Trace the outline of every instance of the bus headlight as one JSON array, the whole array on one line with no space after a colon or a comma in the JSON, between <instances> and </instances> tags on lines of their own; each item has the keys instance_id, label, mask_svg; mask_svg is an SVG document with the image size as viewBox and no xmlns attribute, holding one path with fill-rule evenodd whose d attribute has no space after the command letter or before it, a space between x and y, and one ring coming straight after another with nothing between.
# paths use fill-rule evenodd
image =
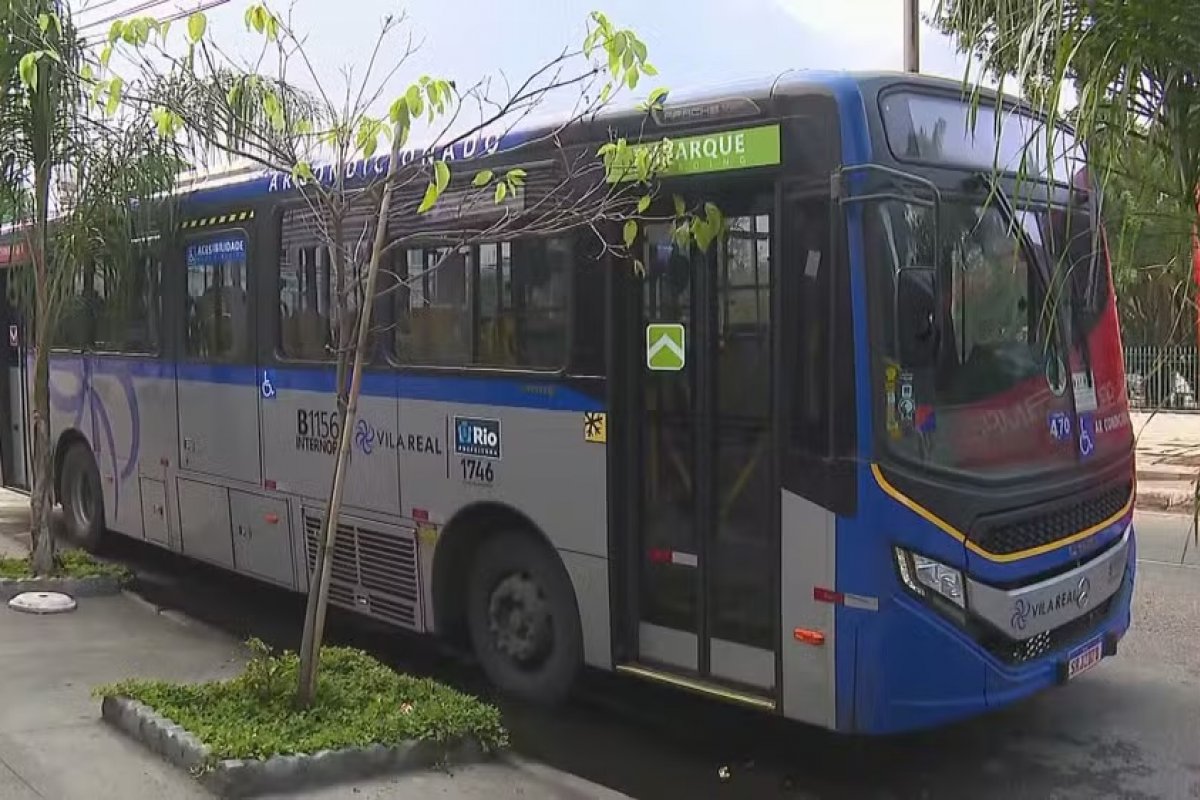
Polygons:
<instances>
[{"instance_id":1,"label":"bus headlight","mask_svg":"<svg viewBox=\"0 0 1200 800\"><path fill-rule=\"evenodd\" d=\"M895 553L899 573L902 581L913 593L923 597L931 590L963 610L966 606L963 575L960 571L933 559L895 547Z\"/></svg>"}]
</instances>

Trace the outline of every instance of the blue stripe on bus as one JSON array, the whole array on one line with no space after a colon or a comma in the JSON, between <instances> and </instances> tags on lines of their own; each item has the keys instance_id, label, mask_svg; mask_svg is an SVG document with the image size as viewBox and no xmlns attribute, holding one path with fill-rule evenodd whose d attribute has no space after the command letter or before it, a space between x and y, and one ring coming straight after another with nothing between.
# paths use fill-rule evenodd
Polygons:
<instances>
[{"instance_id":1,"label":"blue stripe on bus","mask_svg":"<svg viewBox=\"0 0 1200 800\"><path fill-rule=\"evenodd\" d=\"M553 379L489 376L474 377L459 375L418 375L390 372L370 371L363 376L363 395L468 404L564 411L600 411L604 409L603 400L589 395ZM113 375L126 374L141 378L166 379L177 375L178 379L191 382L230 385L258 386L261 379L258 369L252 366L171 362L146 357L106 355L98 356L57 355L52 358L54 371L79 374L84 370L93 375ZM283 367L266 370L275 389L333 393L337 375L331 367Z\"/></svg>"}]
</instances>

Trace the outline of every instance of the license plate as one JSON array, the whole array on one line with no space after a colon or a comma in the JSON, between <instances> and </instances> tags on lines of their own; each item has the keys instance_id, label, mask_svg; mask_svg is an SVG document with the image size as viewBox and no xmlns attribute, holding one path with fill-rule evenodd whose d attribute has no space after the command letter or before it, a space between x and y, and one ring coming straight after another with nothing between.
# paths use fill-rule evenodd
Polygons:
<instances>
[{"instance_id":1,"label":"license plate","mask_svg":"<svg viewBox=\"0 0 1200 800\"><path fill-rule=\"evenodd\" d=\"M1072 679L1093 667L1101 661L1103 654L1103 641L1098 639L1078 647L1069 654L1068 659L1067 680Z\"/></svg>"}]
</instances>

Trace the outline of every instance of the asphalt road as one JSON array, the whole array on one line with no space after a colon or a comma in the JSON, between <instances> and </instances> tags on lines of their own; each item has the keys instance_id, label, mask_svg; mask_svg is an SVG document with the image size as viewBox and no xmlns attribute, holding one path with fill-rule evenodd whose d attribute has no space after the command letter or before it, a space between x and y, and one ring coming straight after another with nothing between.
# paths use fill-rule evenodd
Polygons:
<instances>
[{"instance_id":1,"label":"asphalt road","mask_svg":"<svg viewBox=\"0 0 1200 800\"><path fill-rule=\"evenodd\" d=\"M884 740L841 737L661 688L601 674L589 674L577 700L552 712L500 700L517 752L639 798L1051 798L1200 798L1200 549L1193 541L1181 565L1190 517L1145 513L1138 516L1140 572L1135 601L1135 621L1118 654L1073 683L996 714L938 731ZM303 610L302 599L131 543L121 543L114 553L139 570L138 591L160 605L171 606L238 636L256 635L277 646L296 647ZM368 649L397 668L438 677L470 692L488 694L478 670L460 656L440 649L426 639L403 635L343 613L332 615L331 638Z\"/></svg>"}]
</instances>

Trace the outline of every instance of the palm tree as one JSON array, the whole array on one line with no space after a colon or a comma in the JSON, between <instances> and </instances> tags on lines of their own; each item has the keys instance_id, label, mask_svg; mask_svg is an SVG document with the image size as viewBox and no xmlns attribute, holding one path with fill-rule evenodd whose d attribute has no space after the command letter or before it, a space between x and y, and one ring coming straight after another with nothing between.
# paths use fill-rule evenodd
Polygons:
<instances>
[{"instance_id":1,"label":"palm tree","mask_svg":"<svg viewBox=\"0 0 1200 800\"><path fill-rule=\"evenodd\" d=\"M940 0L932 20L1003 85L1020 89L1037 110L1052 118L1065 117L1088 148L1091 176L1109 190L1121 217L1108 216L1114 236L1115 276L1119 291L1146 280L1146 275L1129 274L1123 261L1135 251L1149 246L1154 252L1131 268L1152 267L1151 281L1186 286L1191 262L1191 231L1197 222L1197 199L1200 194L1200 22L1193 0L1160 0L1135 4L1121 0ZM1174 288L1168 288L1166 301L1146 292L1156 311L1179 303ZM1145 228L1168 230L1159 241L1145 242L1140 238ZM1117 298L1126 313L1139 302ZM1062 100L1074 93L1075 105L1066 110ZM1173 330L1178 317L1168 320Z\"/></svg>"},{"instance_id":2,"label":"palm tree","mask_svg":"<svg viewBox=\"0 0 1200 800\"><path fill-rule=\"evenodd\" d=\"M49 414L49 356L65 306L74 294L83 269L97 269L119 274L135 266L129 252L132 231L152 211L150 199L170 187L181 163L173 142L158 135L155 125L139 111L120 108L119 96L103 110L93 102L90 56L71 22L69 9L54 0L0 0L0 184L5 195L18 200L13 215L27 247L31 263L15 274L15 295L30 325L34 359L31 416L32 450L31 535L33 543L32 566L37 575L55 571L54 544L50 531L54 469Z\"/></svg>"}]
</instances>

